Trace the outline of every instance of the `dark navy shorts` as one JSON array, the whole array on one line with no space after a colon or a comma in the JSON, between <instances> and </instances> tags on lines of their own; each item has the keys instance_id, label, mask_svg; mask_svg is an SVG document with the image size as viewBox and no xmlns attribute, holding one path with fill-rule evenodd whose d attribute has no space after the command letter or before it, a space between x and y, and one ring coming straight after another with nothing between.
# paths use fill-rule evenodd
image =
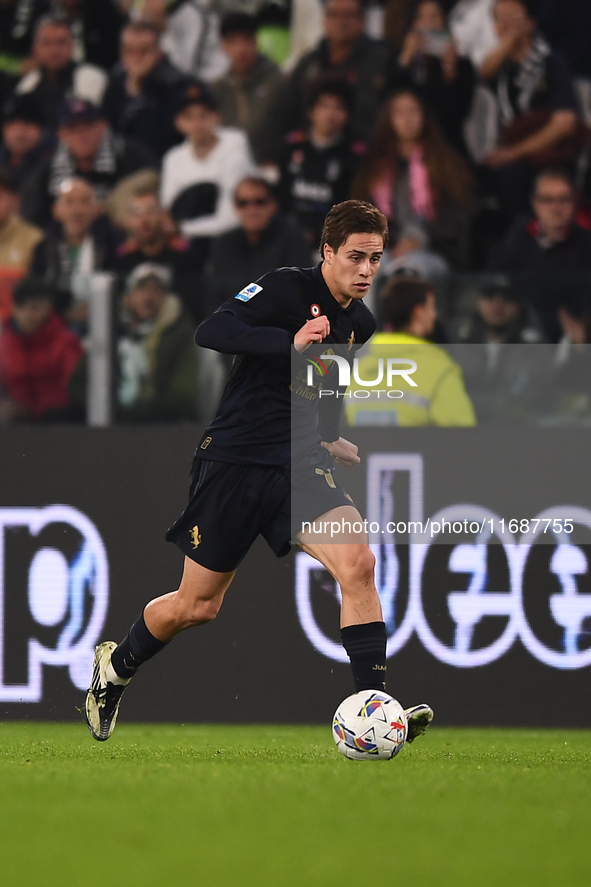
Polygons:
<instances>
[{"instance_id":1,"label":"dark navy shorts","mask_svg":"<svg viewBox=\"0 0 591 887\"><path fill-rule=\"evenodd\" d=\"M188 506L166 533L167 541L173 542L192 560L215 572L230 572L237 568L258 536L262 535L277 557L283 557L289 553L293 539L304 521L311 521L337 507L354 504L347 493L333 478L330 470L310 468L298 473L297 483L293 483L289 468L232 464L195 458L193 463Z\"/></svg>"}]
</instances>

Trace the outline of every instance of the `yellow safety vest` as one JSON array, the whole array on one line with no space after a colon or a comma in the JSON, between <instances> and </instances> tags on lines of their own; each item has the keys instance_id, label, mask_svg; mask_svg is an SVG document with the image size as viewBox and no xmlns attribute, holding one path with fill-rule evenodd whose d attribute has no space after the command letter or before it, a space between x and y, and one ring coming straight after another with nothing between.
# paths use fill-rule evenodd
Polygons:
<instances>
[{"instance_id":1,"label":"yellow safety vest","mask_svg":"<svg viewBox=\"0 0 591 887\"><path fill-rule=\"evenodd\" d=\"M379 371L379 358L384 358L384 366L388 357L413 360L417 365L417 370L410 376L417 386L412 388L402 377L395 385L403 395L396 398L389 398L384 390L380 393L377 389L386 389L386 383L372 387L359 384L352 375L349 393L345 400L345 414L350 426L426 426L431 425L453 427L475 426L477 422L473 406L466 391L461 368L442 347L407 333L379 333L372 338L368 355L359 359L357 376L362 380L377 380Z\"/></svg>"}]
</instances>

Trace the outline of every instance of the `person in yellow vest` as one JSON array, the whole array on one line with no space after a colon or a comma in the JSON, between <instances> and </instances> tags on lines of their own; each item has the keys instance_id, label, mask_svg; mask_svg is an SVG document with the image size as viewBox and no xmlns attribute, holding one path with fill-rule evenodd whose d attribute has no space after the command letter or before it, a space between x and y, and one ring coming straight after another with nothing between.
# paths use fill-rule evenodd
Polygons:
<instances>
[{"instance_id":1,"label":"person in yellow vest","mask_svg":"<svg viewBox=\"0 0 591 887\"><path fill-rule=\"evenodd\" d=\"M393 278L387 285L382 297L384 328L391 331L378 333L372 338L367 355L360 358L345 401L346 418L350 426L473 426L477 424L474 409L466 391L461 368L443 348L428 341L427 337L432 333L437 316L434 293L431 284L417 279ZM416 362L416 369L405 379L394 375L394 388L388 389L385 379L380 385L370 384L380 377L380 357L386 367L388 357ZM411 386L407 379L412 379L417 386Z\"/></svg>"}]
</instances>

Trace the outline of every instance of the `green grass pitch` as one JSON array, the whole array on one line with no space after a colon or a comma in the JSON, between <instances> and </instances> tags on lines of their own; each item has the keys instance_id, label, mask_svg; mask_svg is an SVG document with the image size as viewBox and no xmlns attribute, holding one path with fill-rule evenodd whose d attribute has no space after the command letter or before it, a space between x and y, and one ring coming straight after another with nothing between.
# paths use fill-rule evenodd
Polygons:
<instances>
[{"instance_id":1,"label":"green grass pitch","mask_svg":"<svg viewBox=\"0 0 591 887\"><path fill-rule=\"evenodd\" d=\"M350 762L337 754L328 727L120 726L109 743L94 743L83 725L0 724L0 883L5 887L92 887L97 884L137 887L189 887L239 885L247 887L347 887L351 885L434 885L438 887L531 887L584 887L591 884L591 731L562 731L446 729L434 727L391 762Z\"/></svg>"}]
</instances>

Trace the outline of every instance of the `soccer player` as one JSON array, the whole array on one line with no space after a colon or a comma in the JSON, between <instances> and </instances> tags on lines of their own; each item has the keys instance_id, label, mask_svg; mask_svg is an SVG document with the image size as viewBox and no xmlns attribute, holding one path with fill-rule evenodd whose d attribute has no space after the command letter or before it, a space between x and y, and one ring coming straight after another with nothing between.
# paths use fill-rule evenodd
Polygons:
<instances>
[{"instance_id":1,"label":"soccer player","mask_svg":"<svg viewBox=\"0 0 591 887\"><path fill-rule=\"evenodd\" d=\"M375 319L361 299L367 294L387 242L387 219L374 205L351 199L333 207L327 215L321 241L322 263L312 268L281 268L262 276L226 302L196 330L197 344L237 356L216 415L197 447L192 468L189 505L166 534L185 554L184 570L179 589L150 601L121 643L103 642L96 649L91 687L87 694L85 712L90 732L96 740L108 740L114 728L123 691L140 666L164 648L180 631L215 619L236 569L260 533L278 557L288 554L293 540L305 551L319 560L337 581L342 591L341 638L351 662L356 691L385 689L387 633L374 580L374 557L363 532L340 536L338 543L318 541L311 532L302 533L303 520L347 521L350 527L363 520L349 497L332 476L333 465L351 466L360 462L357 447L339 436L342 399L292 396L290 357L293 348L300 353L316 342L334 348L363 344L375 332ZM426 704L408 710L408 741L425 732L434 714Z\"/></svg>"}]
</instances>

